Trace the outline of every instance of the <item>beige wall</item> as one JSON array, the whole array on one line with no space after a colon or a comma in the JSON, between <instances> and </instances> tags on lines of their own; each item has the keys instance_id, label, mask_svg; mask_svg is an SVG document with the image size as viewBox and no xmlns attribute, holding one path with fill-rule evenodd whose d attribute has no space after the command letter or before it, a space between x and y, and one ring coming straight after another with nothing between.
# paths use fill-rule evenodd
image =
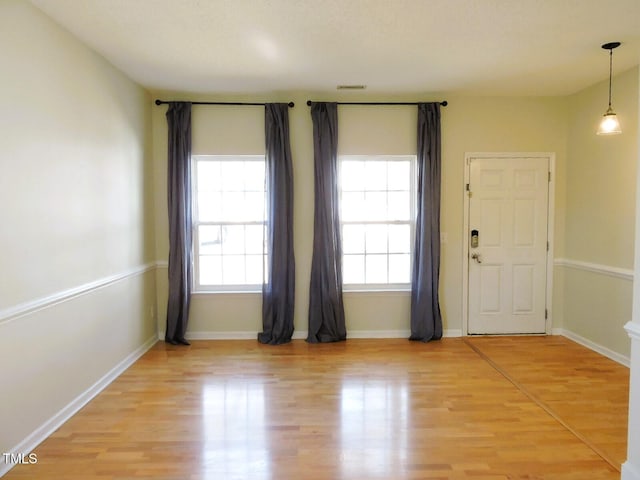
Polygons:
<instances>
[{"instance_id":1,"label":"beige wall","mask_svg":"<svg viewBox=\"0 0 640 480\"><path fill-rule=\"evenodd\" d=\"M556 98L488 98L447 96L450 105L442 109L443 154L442 187L442 232L447 236L442 251L441 282L441 303L445 327L452 334L459 334L461 329L462 301L463 182L464 154L471 151L512 152L543 151L557 153L556 210L564 210L564 166L566 155L566 100ZM294 229L297 276L296 283L295 327L298 334L307 330L308 294L313 232L313 159L312 126L307 99L323 100L313 93L295 92L273 96L269 101L295 101L296 107L290 110L291 142L294 166ZM350 154L363 153L416 154L416 107L367 107L339 106L339 153ZM194 106L194 153L231 153L229 145L234 142L241 153L257 153L264 139L261 107L235 107L233 121L224 122L219 119L232 112L226 107ZM203 294L194 296L189 331L192 337L221 336L237 334L253 337L261 327L260 294ZM409 293L362 293L348 292L344 294L348 334L407 334L409 327ZM166 106L153 109L156 201L157 247L158 259L162 261L167 256L166 190ZM163 332L166 297L166 268L158 272L159 298L158 329ZM218 101L264 101L264 97L208 97ZM416 101L416 96L406 98L361 96L356 99L371 101L379 100ZM557 250L562 251L563 227L559 220L556 225ZM156 95L163 98L190 99L186 95L164 92ZM220 141L204 141L207 131ZM424 100L440 100L445 98L431 95ZM355 98L333 95L330 100Z\"/></svg>"},{"instance_id":2,"label":"beige wall","mask_svg":"<svg viewBox=\"0 0 640 480\"><path fill-rule=\"evenodd\" d=\"M443 249L443 262L441 278L442 305L450 323L459 322L462 316L462 298L463 240L463 206L464 152L551 152L556 154L554 249L556 256L562 249L564 232L563 225L567 124L565 99L554 97L519 98L505 97L483 98L471 97L451 98L442 121L443 137L443 208L441 216L441 230L448 233L448 240Z\"/></svg>"},{"instance_id":3,"label":"beige wall","mask_svg":"<svg viewBox=\"0 0 640 480\"><path fill-rule=\"evenodd\" d=\"M615 77L613 81L613 105L620 119L623 129L622 135L604 136L595 135L595 130L606 107L608 82L602 82L569 97L569 114L570 124L568 140L569 153L567 167L567 175L566 256L573 259L629 269L633 268L634 255L635 191L636 156L638 149L637 129L638 125L638 69L637 67Z\"/></svg>"},{"instance_id":4,"label":"beige wall","mask_svg":"<svg viewBox=\"0 0 640 480\"><path fill-rule=\"evenodd\" d=\"M623 134L613 136L598 136L594 133L606 106L608 82L601 82L569 97L569 122L566 201L566 234L563 256L569 265L558 267L564 270L564 297L563 328L624 356L629 356L630 341L622 326L631 319L632 289L632 272L634 259L636 177L638 151L638 95L639 77L637 67L613 77L613 106L620 118ZM601 271L587 271L575 262L597 265ZM629 275L614 275L618 271L628 271Z\"/></svg>"},{"instance_id":5,"label":"beige wall","mask_svg":"<svg viewBox=\"0 0 640 480\"><path fill-rule=\"evenodd\" d=\"M150 101L148 94L42 14L28 2L4 0L0 3L0 74L2 150L0 154L0 249L2 253L0 283L0 348L4 365L0 415L0 452L18 452L17 446L81 395L109 371L155 336L154 306L155 286L153 269L148 264L154 261L152 191L146 179L150 166Z\"/></svg>"}]
</instances>

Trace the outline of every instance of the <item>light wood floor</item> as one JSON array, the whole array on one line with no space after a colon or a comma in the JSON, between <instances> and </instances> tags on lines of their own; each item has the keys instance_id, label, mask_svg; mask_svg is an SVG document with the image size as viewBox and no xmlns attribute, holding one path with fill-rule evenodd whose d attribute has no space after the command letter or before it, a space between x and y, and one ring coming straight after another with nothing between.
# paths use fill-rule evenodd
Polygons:
<instances>
[{"instance_id":1,"label":"light wood floor","mask_svg":"<svg viewBox=\"0 0 640 480\"><path fill-rule=\"evenodd\" d=\"M426 344L404 340L350 340L338 344L310 345L300 340L284 346L263 346L254 341L194 341L190 348L158 344L36 449L38 464L17 465L5 479L245 479L249 480L278 479L576 479L619 479L619 465L625 458L629 370L562 337L449 338Z\"/></svg>"}]
</instances>

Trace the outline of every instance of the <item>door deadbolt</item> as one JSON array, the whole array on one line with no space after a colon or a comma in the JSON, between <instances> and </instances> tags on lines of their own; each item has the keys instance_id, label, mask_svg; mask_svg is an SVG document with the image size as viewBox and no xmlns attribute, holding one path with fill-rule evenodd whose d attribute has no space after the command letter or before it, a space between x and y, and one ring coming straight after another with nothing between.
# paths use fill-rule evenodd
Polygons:
<instances>
[{"instance_id":1,"label":"door deadbolt","mask_svg":"<svg viewBox=\"0 0 640 480\"><path fill-rule=\"evenodd\" d=\"M472 230L471 233L471 237L470 244L471 248L478 248L479 244L479 234L478 230Z\"/></svg>"}]
</instances>

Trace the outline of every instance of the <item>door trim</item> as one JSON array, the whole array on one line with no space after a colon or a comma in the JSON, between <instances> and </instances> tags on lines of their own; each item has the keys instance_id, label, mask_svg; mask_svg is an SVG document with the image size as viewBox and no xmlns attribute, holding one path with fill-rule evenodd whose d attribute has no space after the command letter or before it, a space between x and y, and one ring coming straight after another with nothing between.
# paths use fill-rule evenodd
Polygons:
<instances>
[{"instance_id":1,"label":"door trim","mask_svg":"<svg viewBox=\"0 0 640 480\"><path fill-rule=\"evenodd\" d=\"M466 152L464 162L464 175L462 188L463 202L462 268L462 336L468 336L469 296L469 229L469 198L466 187L470 180L470 160L476 158L484 159L489 158L514 158L514 162L519 158L544 158L548 160L550 176L548 195L547 236L549 247L547 254L546 296L545 296L547 315L545 323L545 334L551 334L553 322L552 295L553 289L554 255L555 183L556 171L555 152Z\"/></svg>"}]
</instances>

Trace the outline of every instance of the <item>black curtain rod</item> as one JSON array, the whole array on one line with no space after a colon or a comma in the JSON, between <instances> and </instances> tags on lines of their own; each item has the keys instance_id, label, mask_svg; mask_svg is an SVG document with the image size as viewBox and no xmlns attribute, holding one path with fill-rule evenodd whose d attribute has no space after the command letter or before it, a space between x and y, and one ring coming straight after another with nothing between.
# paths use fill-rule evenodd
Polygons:
<instances>
[{"instance_id":1,"label":"black curtain rod","mask_svg":"<svg viewBox=\"0 0 640 480\"><path fill-rule=\"evenodd\" d=\"M235 102L210 102L192 101L191 104L194 105L225 105L248 106L265 106L265 103L257 103ZM167 104L172 103L169 101L161 100L156 98L155 103L157 105ZM295 106L294 102L289 102L288 106L292 108Z\"/></svg>"},{"instance_id":2,"label":"black curtain rod","mask_svg":"<svg viewBox=\"0 0 640 480\"><path fill-rule=\"evenodd\" d=\"M417 105L420 103L428 103L426 102L334 102L338 105ZM439 103L441 106L445 107L449 104L446 100ZM313 103L310 99L306 102L309 107Z\"/></svg>"}]
</instances>

